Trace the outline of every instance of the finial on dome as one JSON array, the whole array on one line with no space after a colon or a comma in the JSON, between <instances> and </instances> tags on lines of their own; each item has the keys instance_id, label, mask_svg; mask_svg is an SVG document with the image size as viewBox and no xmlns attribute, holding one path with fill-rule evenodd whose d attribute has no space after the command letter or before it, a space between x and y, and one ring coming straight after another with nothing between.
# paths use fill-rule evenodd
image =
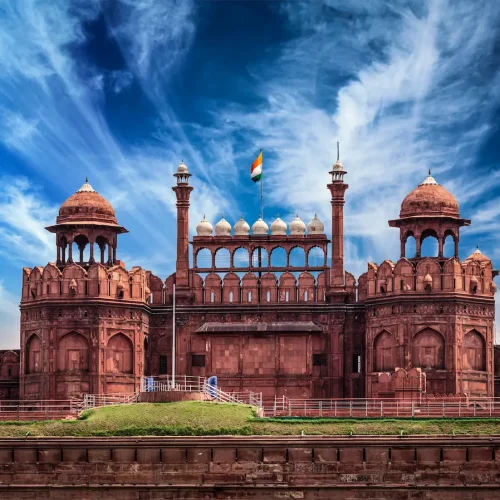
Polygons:
<instances>
[{"instance_id":1,"label":"finial on dome","mask_svg":"<svg viewBox=\"0 0 500 500\"><path fill-rule=\"evenodd\" d=\"M337 141L337 162L340 162L340 154L339 141Z\"/></svg>"},{"instance_id":2,"label":"finial on dome","mask_svg":"<svg viewBox=\"0 0 500 500\"><path fill-rule=\"evenodd\" d=\"M95 192L95 191L88 181L88 177L87 176L85 182L77 192Z\"/></svg>"}]
</instances>

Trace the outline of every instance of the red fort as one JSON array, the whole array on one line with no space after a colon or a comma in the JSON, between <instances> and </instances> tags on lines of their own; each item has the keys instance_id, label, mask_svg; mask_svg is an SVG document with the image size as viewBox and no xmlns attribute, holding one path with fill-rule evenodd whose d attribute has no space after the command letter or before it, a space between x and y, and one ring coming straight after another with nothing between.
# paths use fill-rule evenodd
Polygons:
<instances>
[{"instance_id":1,"label":"red fort","mask_svg":"<svg viewBox=\"0 0 500 500\"><path fill-rule=\"evenodd\" d=\"M3 398L40 399L64 399L85 394L138 392L141 376L171 373L174 284L176 297L176 372L183 375L218 376L219 385L227 391L260 391L266 399L281 396L308 398L397 397L406 376L417 376L427 393L445 395L494 396L494 301L496 273L489 258L477 250L463 261L459 259L459 230L471 222L461 217L457 200L430 175L403 200L399 217L388 224L400 230L401 252L399 262L370 263L358 280L344 269L344 202L348 185L343 181L346 171L339 160L332 167L328 188L331 194L331 242L326 235L324 224L316 216L306 225L298 216L288 225L278 217L269 227L260 217L251 227L242 218L232 226L224 217L213 227L205 218L196 226L196 235L189 241L189 205L193 193L188 168L182 161L174 175L177 204L177 253L175 274L163 279L140 267L127 268L118 257L118 237L128 231L118 223L113 207L87 182L62 204L55 224L45 229L55 234L55 262L23 270L20 355L12 351L3 352L1 386ZM437 256L421 257L421 244L429 236L438 240ZM454 241L454 257L445 257L443 250L447 237ZM415 256L406 255L406 243L411 236L417 244Z\"/></svg>"}]
</instances>

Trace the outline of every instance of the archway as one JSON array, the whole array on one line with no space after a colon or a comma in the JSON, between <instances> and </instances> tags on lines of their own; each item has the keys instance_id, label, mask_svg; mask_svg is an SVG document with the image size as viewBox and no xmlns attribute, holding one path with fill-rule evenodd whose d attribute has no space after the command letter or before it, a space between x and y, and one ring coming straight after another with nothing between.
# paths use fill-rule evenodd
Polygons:
<instances>
[{"instance_id":1,"label":"archway","mask_svg":"<svg viewBox=\"0 0 500 500\"><path fill-rule=\"evenodd\" d=\"M405 254L404 254L406 258L412 258L416 257L416 240L412 233L411 233L406 237L405 244Z\"/></svg>"},{"instance_id":2,"label":"archway","mask_svg":"<svg viewBox=\"0 0 500 500\"><path fill-rule=\"evenodd\" d=\"M377 336L374 343L374 371L376 372L391 371L395 369L397 360L397 346L394 338L388 331L384 331Z\"/></svg>"},{"instance_id":3,"label":"archway","mask_svg":"<svg viewBox=\"0 0 500 500\"><path fill-rule=\"evenodd\" d=\"M304 268L306 264L306 258L304 249L301 247L295 247L290 250L289 257L289 264L291 267L295 267Z\"/></svg>"},{"instance_id":4,"label":"archway","mask_svg":"<svg viewBox=\"0 0 500 500\"><path fill-rule=\"evenodd\" d=\"M226 248L218 248L215 254L215 267L218 268L229 268L231 263L230 254L229 250Z\"/></svg>"},{"instance_id":5,"label":"archway","mask_svg":"<svg viewBox=\"0 0 500 500\"><path fill-rule=\"evenodd\" d=\"M88 371L89 367L89 347L87 339L77 332L70 332L63 336L59 342L57 354L57 371L62 372Z\"/></svg>"},{"instance_id":6,"label":"archway","mask_svg":"<svg viewBox=\"0 0 500 500\"><path fill-rule=\"evenodd\" d=\"M272 250L270 255L271 265L273 267L278 267L285 268L287 265L287 257L285 249L281 247L277 247Z\"/></svg>"},{"instance_id":7,"label":"archway","mask_svg":"<svg viewBox=\"0 0 500 500\"><path fill-rule=\"evenodd\" d=\"M37 334L33 334L27 342L26 347L25 364L26 362L26 374L41 373L42 371L42 350L41 341Z\"/></svg>"},{"instance_id":8,"label":"archway","mask_svg":"<svg viewBox=\"0 0 500 500\"><path fill-rule=\"evenodd\" d=\"M446 232L445 235L443 245L443 256L447 258L454 257L455 255L455 239L454 235L450 232Z\"/></svg>"},{"instance_id":9,"label":"archway","mask_svg":"<svg viewBox=\"0 0 500 500\"><path fill-rule=\"evenodd\" d=\"M413 367L419 367L425 370L434 369L445 369L445 342L443 336L436 331L430 328L426 328L415 335L412 344L412 361Z\"/></svg>"},{"instance_id":10,"label":"archway","mask_svg":"<svg viewBox=\"0 0 500 500\"><path fill-rule=\"evenodd\" d=\"M258 247L253 250L252 255L252 266L255 267L268 267L269 263L269 261L268 254L266 249L262 247Z\"/></svg>"},{"instance_id":11,"label":"archway","mask_svg":"<svg viewBox=\"0 0 500 500\"><path fill-rule=\"evenodd\" d=\"M74 244L76 244L78 251L78 253L73 252L73 260L80 263L84 263L89 262L90 258L89 240L86 236L82 234L78 234L74 239ZM76 260L75 258L78 254L78 258Z\"/></svg>"},{"instance_id":12,"label":"archway","mask_svg":"<svg viewBox=\"0 0 500 500\"><path fill-rule=\"evenodd\" d=\"M197 251L195 258L195 267L202 268L211 268L212 266L212 255L210 250L206 248L203 248Z\"/></svg>"},{"instance_id":13,"label":"archway","mask_svg":"<svg viewBox=\"0 0 500 500\"><path fill-rule=\"evenodd\" d=\"M437 235L435 231L431 229L427 229L422 233L420 241L420 257L438 257L438 247L439 247Z\"/></svg>"},{"instance_id":14,"label":"archway","mask_svg":"<svg viewBox=\"0 0 500 500\"><path fill-rule=\"evenodd\" d=\"M107 350L107 364L106 368L108 373L120 373L129 374L133 373L133 345L131 340L122 333L117 333L108 341Z\"/></svg>"},{"instance_id":15,"label":"archway","mask_svg":"<svg viewBox=\"0 0 500 500\"><path fill-rule=\"evenodd\" d=\"M233 253L233 266L237 268L248 268L249 266L249 254L247 249L243 248L237 248Z\"/></svg>"}]
</instances>

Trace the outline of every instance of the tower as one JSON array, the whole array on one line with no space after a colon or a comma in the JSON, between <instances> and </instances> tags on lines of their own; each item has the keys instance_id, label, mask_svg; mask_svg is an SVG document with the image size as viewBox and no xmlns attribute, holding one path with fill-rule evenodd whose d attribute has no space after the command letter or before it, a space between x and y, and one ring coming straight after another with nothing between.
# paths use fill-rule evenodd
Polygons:
<instances>
[{"instance_id":1,"label":"tower","mask_svg":"<svg viewBox=\"0 0 500 500\"><path fill-rule=\"evenodd\" d=\"M344 216L345 192L348 186L344 181L344 175L347 173L340 161L339 150L339 143L337 143L337 160L332 169L329 173L332 177L331 183L327 186L331 193L332 217L332 250L330 274L330 287L332 292L342 292L345 288L344 265Z\"/></svg>"},{"instance_id":2,"label":"tower","mask_svg":"<svg viewBox=\"0 0 500 500\"><path fill-rule=\"evenodd\" d=\"M460 217L458 202L452 194L436 182L430 173L425 180L405 197L402 203L399 219L389 221L389 226L400 228L401 258L396 264L386 259L380 266L372 263L368 264L366 306L367 397L388 396L394 389L391 385L397 368L413 373L419 368L425 375L427 393L443 395L458 394L480 397L493 395L493 344L494 296L496 289L493 279L497 272L489 259L478 250L462 262L458 259L459 227L470 225L471 221ZM429 237L437 240L437 249L432 256L422 256L422 242ZM444 257L443 247L447 237L452 238L454 245L453 257ZM416 239L415 256L409 256L405 247L410 236Z\"/></svg>"},{"instance_id":3,"label":"tower","mask_svg":"<svg viewBox=\"0 0 500 500\"><path fill-rule=\"evenodd\" d=\"M176 300L180 303L188 303L192 301L192 294L190 289L189 270L189 217L190 195L193 189L189 184L189 177L191 176L185 163L181 161L174 176L178 183L172 188L176 195L177 201L176 205L177 209L177 246L176 269L175 281L176 289Z\"/></svg>"}]
</instances>

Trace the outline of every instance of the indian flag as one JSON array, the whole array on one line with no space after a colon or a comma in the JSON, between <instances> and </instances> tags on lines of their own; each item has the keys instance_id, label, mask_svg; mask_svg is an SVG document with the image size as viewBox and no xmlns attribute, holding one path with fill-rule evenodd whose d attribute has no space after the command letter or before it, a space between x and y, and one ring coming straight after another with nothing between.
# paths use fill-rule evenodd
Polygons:
<instances>
[{"instance_id":1,"label":"indian flag","mask_svg":"<svg viewBox=\"0 0 500 500\"><path fill-rule=\"evenodd\" d=\"M250 170L251 176L252 181L257 182L261 180L262 174L262 150L260 150L260 152L257 158L253 163Z\"/></svg>"}]
</instances>

